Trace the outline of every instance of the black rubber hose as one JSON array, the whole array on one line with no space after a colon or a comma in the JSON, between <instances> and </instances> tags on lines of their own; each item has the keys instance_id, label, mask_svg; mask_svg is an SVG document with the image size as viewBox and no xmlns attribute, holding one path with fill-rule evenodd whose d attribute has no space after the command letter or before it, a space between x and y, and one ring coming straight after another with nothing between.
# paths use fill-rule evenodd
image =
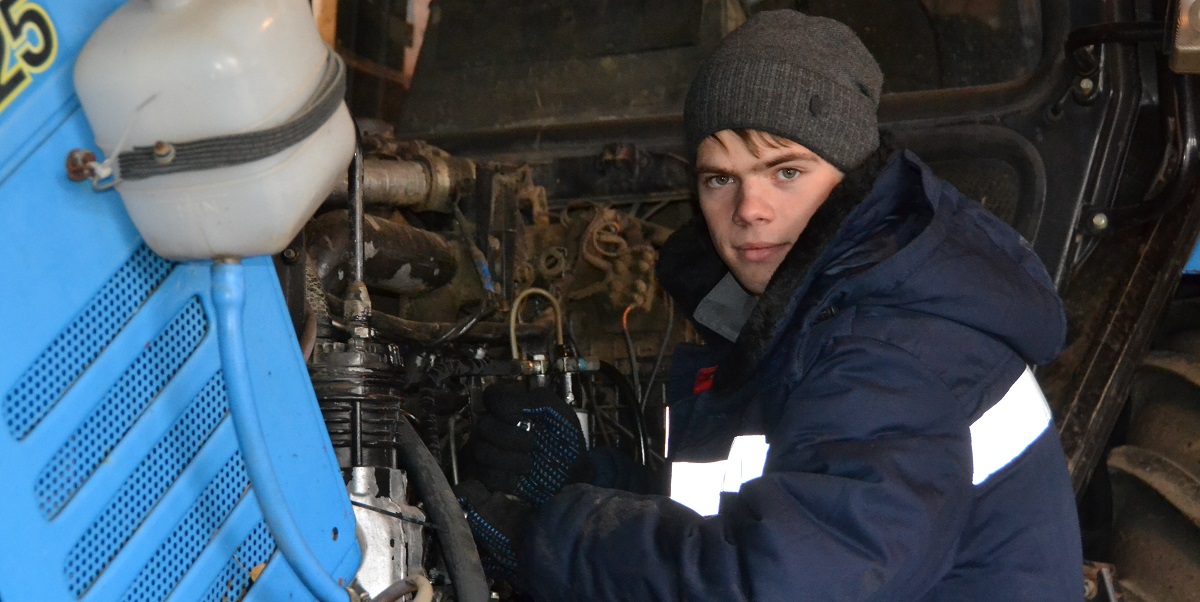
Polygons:
<instances>
[{"instance_id":1,"label":"black rubber hose","mask_svg":"<svg viewBox=\"0 0 1200 602\"><path fill-rule=\"evenodd\" d=\"M453 583L456 599L460 602L482 602L489 599L490 591L483 570L480 557L464 514L441 468L408 420L399 420L396 439L400 465L407 473L419 498L424 501L426 514L437 527L435 534L441 542L448 571Z\"/></svg>"},{"instance_id":2,"label":"black rubber hose","mask_svg":"<svg viewBox=\"0 0 1200 602\"><path fill-rule=\"evenodd\" d=\"M1112 43L1133 43L1162 40L1166 26L1164 22L1146 22L1105 23L1081 28L1070 32L1064 45L1065 52L1069 54L1082 47L1099 44Z\"/></svg>"},{"instance_id":3,"label":"black rubber hose","mask_svg":"<svg viewBox=\"0 0 1200 602\"><path fill-rule=\"evenodd\" d=\"M1073 62L1078 73L1082 75L1093 75L1099 67L1099 58L1096 52L1085 50L1085 48L1100 44L1117 43L1125 44L1152 41L1159 41L1163 39L1166 26L1164 22L1127 22L1125 23L1105 23L1081 28L1070 32L1064 45L1065 55Z\"/></svg>"}]
</instances>

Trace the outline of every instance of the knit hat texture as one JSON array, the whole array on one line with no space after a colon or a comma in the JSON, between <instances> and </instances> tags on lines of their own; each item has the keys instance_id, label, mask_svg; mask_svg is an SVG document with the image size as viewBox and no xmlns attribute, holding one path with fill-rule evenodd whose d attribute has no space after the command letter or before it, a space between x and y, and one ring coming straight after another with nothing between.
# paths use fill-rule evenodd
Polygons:
<instances>
[{"instance_id":1,"label":"knit hat texture","mask_svg":"<svg viewBox=\"0 0 1200 602\"><path fill-rule=\"evenodd\" d=\"M722 130L753 129L781 136L807 147L844 172L858 166L879 146L877 111L883 76L876 61L853 31L833 19L806 15L792 9L758 12L728 35L700 68L689 89L683 114L688 151L694 154L702 140Z\"/></svg>"}]
</instances>

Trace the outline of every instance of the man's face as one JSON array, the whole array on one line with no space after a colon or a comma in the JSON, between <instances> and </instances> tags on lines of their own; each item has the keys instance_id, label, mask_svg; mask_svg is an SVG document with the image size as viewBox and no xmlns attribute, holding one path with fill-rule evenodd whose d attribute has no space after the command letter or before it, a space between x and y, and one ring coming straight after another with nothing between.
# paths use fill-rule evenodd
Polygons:
<instances>
[{"instance_id":1,"label":"man's face","mask_svg":"<svg viewBox=\"0 0 1200 602\"><path fill-rule=\"evenodd\" d=\"M700 207L719 255L742 286L752 294L761 295L772 276L811 218L843 176L841 171L802 145L785 139L764 136L756 132L750 132L753 148L735 131L723 130L701 142L697 152L696 168Z\"/></svg>"}]
</instances>

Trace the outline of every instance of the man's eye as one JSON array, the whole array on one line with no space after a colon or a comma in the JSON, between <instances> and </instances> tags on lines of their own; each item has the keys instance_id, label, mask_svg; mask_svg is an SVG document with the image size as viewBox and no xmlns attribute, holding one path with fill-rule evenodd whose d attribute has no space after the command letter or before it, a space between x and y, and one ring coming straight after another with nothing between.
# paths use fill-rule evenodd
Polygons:
<instances>
[{"instance_id":1,"label":"man's eye","mask_svg":"<svg viewBox=\"0 0 1200 602\"><path fill-rule=\"evenodd\" d=\"M786 180L791 180L797 178L801 174L800 170L793 168L784 168L779 170L778 174L781 179Z\"/></svg>"},{"instance_id":2,"label":"man's eye","mask_svg":"<svg viewBox=\"0 0 1200 602\"><path fill-rule=\"evenodd\" d=\"M705 181L706 185L714 188L726 186L732 182L732 177L725 175L716 175L708 177Z\"/></svg>"}]
</instances>

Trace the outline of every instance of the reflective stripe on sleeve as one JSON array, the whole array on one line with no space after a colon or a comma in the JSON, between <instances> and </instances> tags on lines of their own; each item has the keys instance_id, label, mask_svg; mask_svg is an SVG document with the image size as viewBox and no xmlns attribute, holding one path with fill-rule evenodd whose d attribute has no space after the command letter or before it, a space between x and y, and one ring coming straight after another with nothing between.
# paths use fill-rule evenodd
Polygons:
<instances>
[{"instance_id":1,"label":"reflective stripe on sleeve","mask_svg":"<svg viewBox=\"0 0 1200 602\"><path fill-rule=\"evenodd\" d=\"M1051 424L1051 410L1031 370L1026 368L1001 399L970 426L973 463L973 485L981 485L991 476L1020 456ZM674 462L672 468L670 497L704 516L718 514L721 492L738 492L742 484L762 475L769 446L764 435L743 435L734 438L728 459L708 463Z\"/></svg>"},{"instance_id":2,"label":"reflective stripe on sleeve","mask_svg":"<svg viewBox=\"0 0 1200 602\"><path fill-rule=\"evenodd\" d=\"M1010 388L1003 398L981 416L970 426L973 461L973 485L979 485L1018 457L1044 432L1051 422L1051 410L1030 368L1026 368Z\"/></svg>"},{"instance_id":3,"label":"reflective stripe on sleeve","mask_svg":"<svg viewBox=\"0 0 1200 602\"><path fill-rule=\"evenodd\" d=\"M742 484L762 475L769 447L764 435L741 435L733 439L728 459L706 463L672 462L671 487L671 498L705 516L718 514L721 492L738 492Z\"/></svg>"}]
</instances>

